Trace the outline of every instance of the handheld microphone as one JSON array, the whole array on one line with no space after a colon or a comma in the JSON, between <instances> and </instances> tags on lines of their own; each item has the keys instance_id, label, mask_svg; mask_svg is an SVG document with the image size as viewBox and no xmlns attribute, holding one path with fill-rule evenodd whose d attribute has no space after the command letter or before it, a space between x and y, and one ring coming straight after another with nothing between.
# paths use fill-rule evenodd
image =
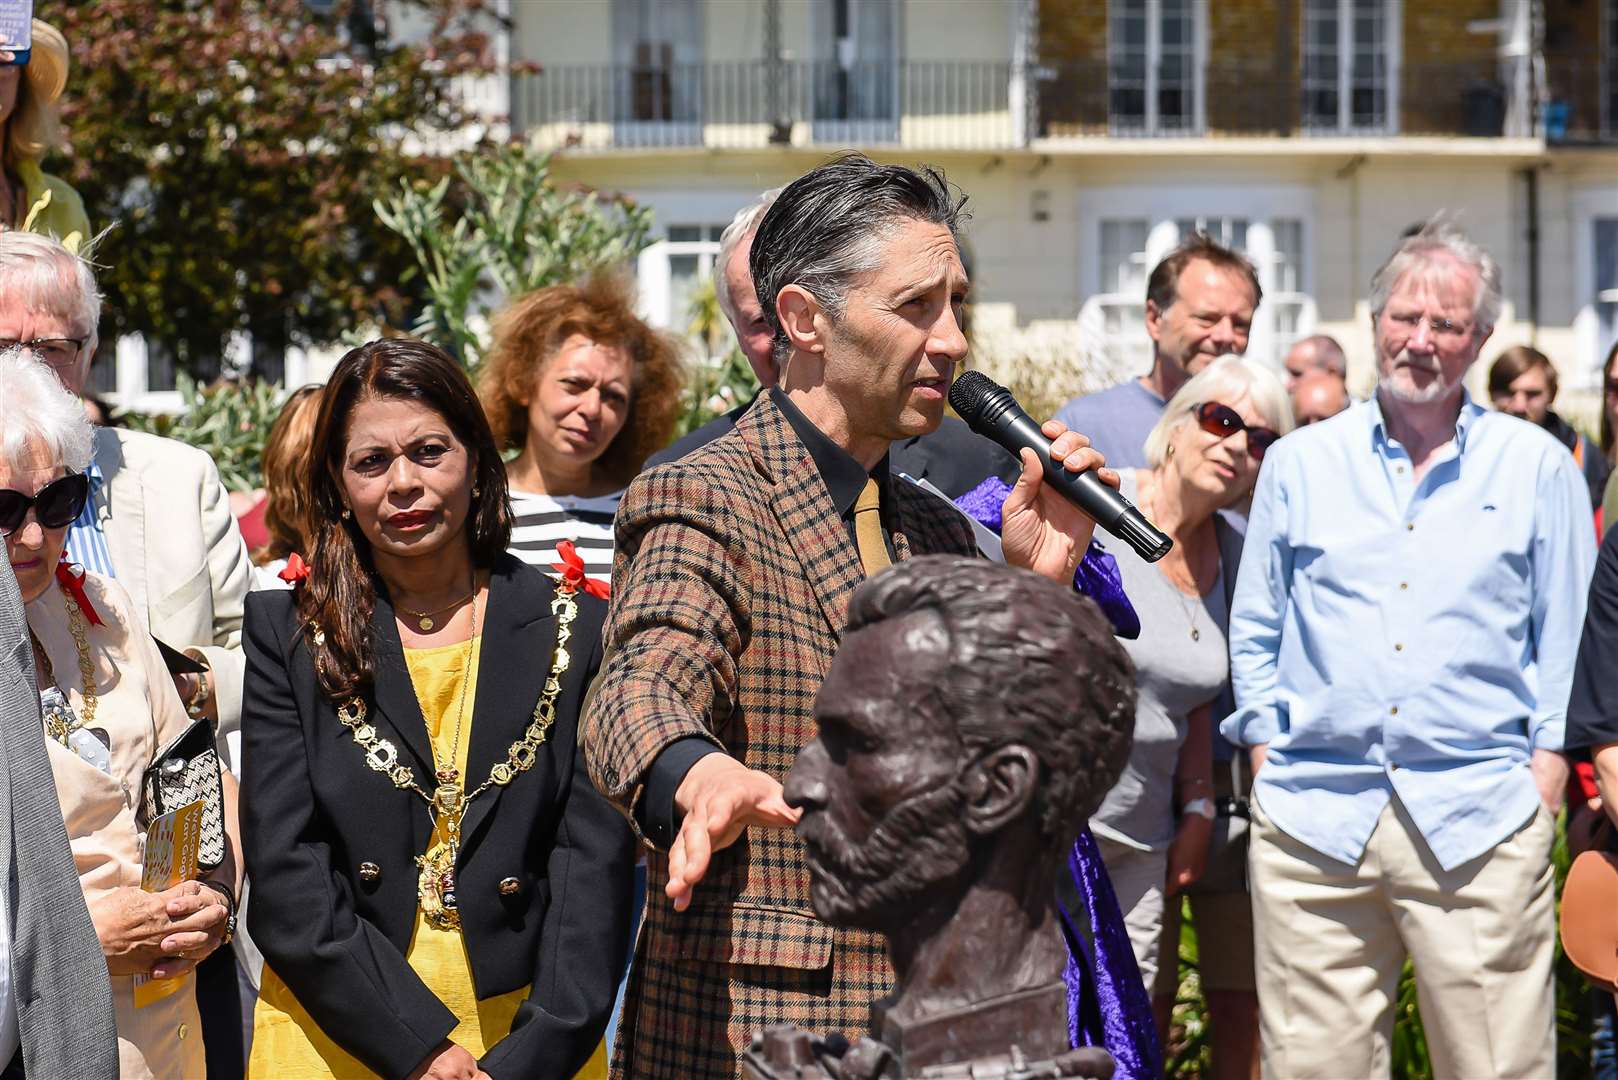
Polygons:
<instances>
[{"instance_id":1,"label":"handheld microphone","mask_svg":"<svg viewBox=\"0 0 1618 1080\"><path fill-rule=\"evenodd\" d=\"M1148 521L1138 509L1115 490L1100 482L1092 471L1074 473L1050 458L1051 441L1041 433L1040 426L1018 404L1010 392L980 372L967 370L956 379L948 394L949 403L974 432L994 441L1018 458L1023 447L1034 450L1042 462L1045 481L1096 521L1103 529L1130 544L1142 559L1152 563L1162 558L1173 546L1172 540Z\"/></svg>"}]
</instances>

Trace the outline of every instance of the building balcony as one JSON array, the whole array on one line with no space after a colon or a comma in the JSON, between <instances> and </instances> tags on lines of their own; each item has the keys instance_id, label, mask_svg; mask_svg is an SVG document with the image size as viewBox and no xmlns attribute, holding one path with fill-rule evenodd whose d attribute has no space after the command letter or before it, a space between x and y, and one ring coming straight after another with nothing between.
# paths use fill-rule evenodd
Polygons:
<instances>
[{"instance_id":1,"label":"building balcony","mask_svg":"<svg viewBox=\"0 0 1618 1080\"><path fill-rule=\"evenodd\" d=\"M603 151L667 148L708 149L890 147L922 151L1079 150L1117 144L1143 146L1143 140L1224 139L1276 150L1329 149L1334 140L1388 140L1390 149L1412 140L1485 140L1472 146L1486 153L1488 140L1610 141L1618 101L1598 65L1552 66L1538 95L1526 65L1508 69L1492 56L1473 61L1397 66L1354 81L1278 69L1274 61L1216 60L1178 82L1160 72L1130 71L1102 60L1024 66L1008 61L919 61L855 63L756 60L687 65L558 65L512 78L512 128L545 147Z\"/></svg>"},{"instance_id":2,"label":"building balcony","mask_svg":"<svg viewBox=\"0 0 1618 1080\"><path fill-rule=\"evenodd\" d=\"M839 63L759 60L659 66L549 66L542 72L514 77L512 94L513 128L544 146L595 150L693 147L739 149L775 146L897 146L920 149L998 149L1025 145L1026 132L1011 62Z\"/></svg>"}]
</instances>

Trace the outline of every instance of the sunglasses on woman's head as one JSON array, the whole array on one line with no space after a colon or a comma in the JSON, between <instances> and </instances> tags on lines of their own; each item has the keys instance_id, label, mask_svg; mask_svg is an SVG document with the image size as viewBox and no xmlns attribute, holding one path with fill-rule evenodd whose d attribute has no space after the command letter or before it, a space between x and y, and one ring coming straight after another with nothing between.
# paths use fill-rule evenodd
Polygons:
<instances>
[{"instance_id":1,"label":"sunglasses on woman's head","mask_svg":"<svg viewBox=\"0 0 1618 1080\"><path fill-rule=\"evenodd\" d=\"M44 528L60 528L71 524L83 510L89 494L89 480L85 474L69 474L47 484L32 496L10 489L0 489L0 535L8 536L21 527L30 508L34 509L37 521Z\"/></svg>"},{"instance_id":2,"label":"sunglasses on woman's head","mask_svg":"<svg viewBox=\"0 0 1618 1080\"><path fill-rule=\"evenodd\" d=\"M1248 425L1236 411L1228 406L1215 402L1208 402L1197 405L1194 410L1200 428L1208 433L1224 439L1244 430L1248 432L1248 452L1255 461L1262 461L1266 452L1281 436L1270 428Z\"/></svg>"}]
</instances>

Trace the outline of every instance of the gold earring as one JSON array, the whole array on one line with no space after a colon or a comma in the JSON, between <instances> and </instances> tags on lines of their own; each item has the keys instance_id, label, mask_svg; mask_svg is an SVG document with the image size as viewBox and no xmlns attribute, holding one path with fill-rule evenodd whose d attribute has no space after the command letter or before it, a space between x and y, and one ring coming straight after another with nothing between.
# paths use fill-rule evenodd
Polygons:
<instances>
[{"instance_id":1,"label":"gold earring","mask_svg":"<svg viewBox=\"0 0 1618 1080\"><path fill-rule=\"evenodd\" d=\"M1166 456L1172 458L1174 455L1176 448L1172 443L1167 448L1166 452Z\"/></svg>"},{"instance_id":2,"label":"gold earring","mask_svg":"<svg viewBox=\"0 0 1618 1080\"><path fill-rule=\"evenodd\" d=\"M351 513L350 508L344 507L340 515L342 519L346 521L351 518Z\"/></svg>"},{"instance_id":3,"label":"gold earring","mask_svg":"<svg viewBox=\"0 0 1618 1080\"><path fill-rule=\"evenodd\" d=\"M471 495L474 500L480 497L481 491L480 487L474 486L471 491Z\"/></svg>"}]
</instances>

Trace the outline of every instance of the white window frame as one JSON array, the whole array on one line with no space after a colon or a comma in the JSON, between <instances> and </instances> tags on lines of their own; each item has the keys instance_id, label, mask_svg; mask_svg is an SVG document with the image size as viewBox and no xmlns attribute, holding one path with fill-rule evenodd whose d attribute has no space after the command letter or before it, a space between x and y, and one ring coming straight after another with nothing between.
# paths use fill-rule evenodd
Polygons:
<instances>
[{"instance_id":1,"label":"white window frame","mask_svg":"<svg viewBox=\"0 0 1618 1080\"><path fill-rule=\"evenodd\" d=\"M707 58L706 27L706 3L702 0L688 0L697 26L694 41L695 55L682 57L673 49L679 42L658 42L671 46L670 66L667 70L671 85L669 96L671 111L677 114L669 119L639 119L622 115L620 95L633 96L634 41L626 41L621 33L628 6L645 3L652 12L665 0L610 0L609 30L613 60L611 79L613 137L615 145L632 147L640 146L701 145L703 141L705 109L705 78ZM694 84L689 87L679 87L682 75L694 76Z\"/></svg>"},{"instance_id":2,"label":"white window frame","mask_svg":"<svg viewBox=\"0 0 1618 1080\"><path fill-rule=\"evenodd\" d=\"M672 242L667 239L667 225L722 226L728 224L739 210L756 200L762 192L758 189L733 189L713 192L671 191L629 191L630 196L640 205L650 208L658 225L657 239L637 256L636 269L639 314L654 326L685 336L686 328L683 314L672 311L672 276L669 257L682 254L717 255L717 242L708 240Z\"/></svg>"},{"instance_id":3,"label":"white window frame","mask_svg":"<svg viewBox=\"0 0 1618 1080\"><path fill-rule=\"evenodd\" d=\"M1578 189L1572 195L1574 271L1578 307L1574 313L1573 326L1579 362L1572 389L1591 389L1599 393L1602 389L1603 361L1612 343L1602 341L1598 303L1618 302L1618 290L1597 291L1594 249L1596 221L1618 217L1618 185Z\"/></svg>"},{"instance_id":4,"label":"white window frame","mask_svg":"<svg viewBox=\"0 0 1618 1080\"><path fill-rule=\"evenodd\" d=\"M1102 222L1115 219L1146 219L1149 225L1146 255L1148 273L1180 240L1176 220L1192 216L1245 218L1248 222L1247 251L1258 272L1264 297L1255 315L1247 354L1280 368L1281 357L1276 346L1275 301L1286 300L1300 305L1298 335L1307 337L1318 323L1318 305L1315 299L1315 236L1314 195L1308 187L1287 185L1223 186L1161 186L1082 189L1079 193L1079 241L1085 256L1080 259L1081 322L1087 329L1101 325L1101 306L1110 300L1127 299L1101 293L1099 258ZM1281 294L1274 288L1276 259L1272 221L1279 219L1297 220L1300 224L1299 291ZM1136 305L1144 304L1144 289L1140 297L1126 298ZM1145 369L1127 374L1144 374Z\"/></svg>"},{"instance_id":5,"label":"white window frame","mask_svg":"<svg viewBox=\"0 0 1618 1080\"><path fill-rule=\"evenodd\" d=\"M837 0L814 0L811 16L811 33L826 51L815 54L815 61L857 71L856 64L874 62L859 59L859 15L853 8L863 4L888 7L891 22L890 51L884 59L890 66L888 97L893 109L888 116L848 119L819 115L818 87L812 73L809 97L813 141L820 143L889 143L898 141L903 107L900 76L905 31L904 4L899 0L850 0L849 35L843 38L834 37L831 4Z\"/></svg>"},{"instance_id":6,"label":"white window frame","mask_svg":"<svg viewBox=\"0 0 1618 1080\"><path fill-rule=\"evenodd\" d=\"M1112 112L1114 62L1118 50L1114 43L1113 24L1114 6L1131 0L1104 0L1107 4L1107 34L1108 114L1109 132L1115 135L1138 135L1162 137L1182 136L1187 137L1199 136L1206 132L1206 75L1208 60L1208 27L1207 0L1190 0L1192 12L1192 115L1189 127L1182 126L1164 127L1158 112L1158 99L1162 62L1162 0L1136 0L1145 4L1146 41L1145 88L1145 111L1138 123L1132 116L1126 123Z\"/></svg>"},{"instance_id":7,"label":"white window frame","mask_svg":"<svg viewBox=\"0 0 1618 1080\"><path fill-rule=\"evenodd\" d=\"M1337 76L1338 114L1336 124L1312 125L1302 111L1303 101L1301 81L1299 90L1300 126L1303 133L1317 135L1396 135L1399 131L1402 42L1402 0L1383 0L1383 14L1386 85L1384 89L1385 115L1381 123L1369 125L1354 124L1352 98L1354 85L1353 62L1355 54L1353 0L1335 0L1337 8ZM1307 58L1309 21L1306 13L1300 7L1300 68Z\"/></svg>"}]
</instances>

